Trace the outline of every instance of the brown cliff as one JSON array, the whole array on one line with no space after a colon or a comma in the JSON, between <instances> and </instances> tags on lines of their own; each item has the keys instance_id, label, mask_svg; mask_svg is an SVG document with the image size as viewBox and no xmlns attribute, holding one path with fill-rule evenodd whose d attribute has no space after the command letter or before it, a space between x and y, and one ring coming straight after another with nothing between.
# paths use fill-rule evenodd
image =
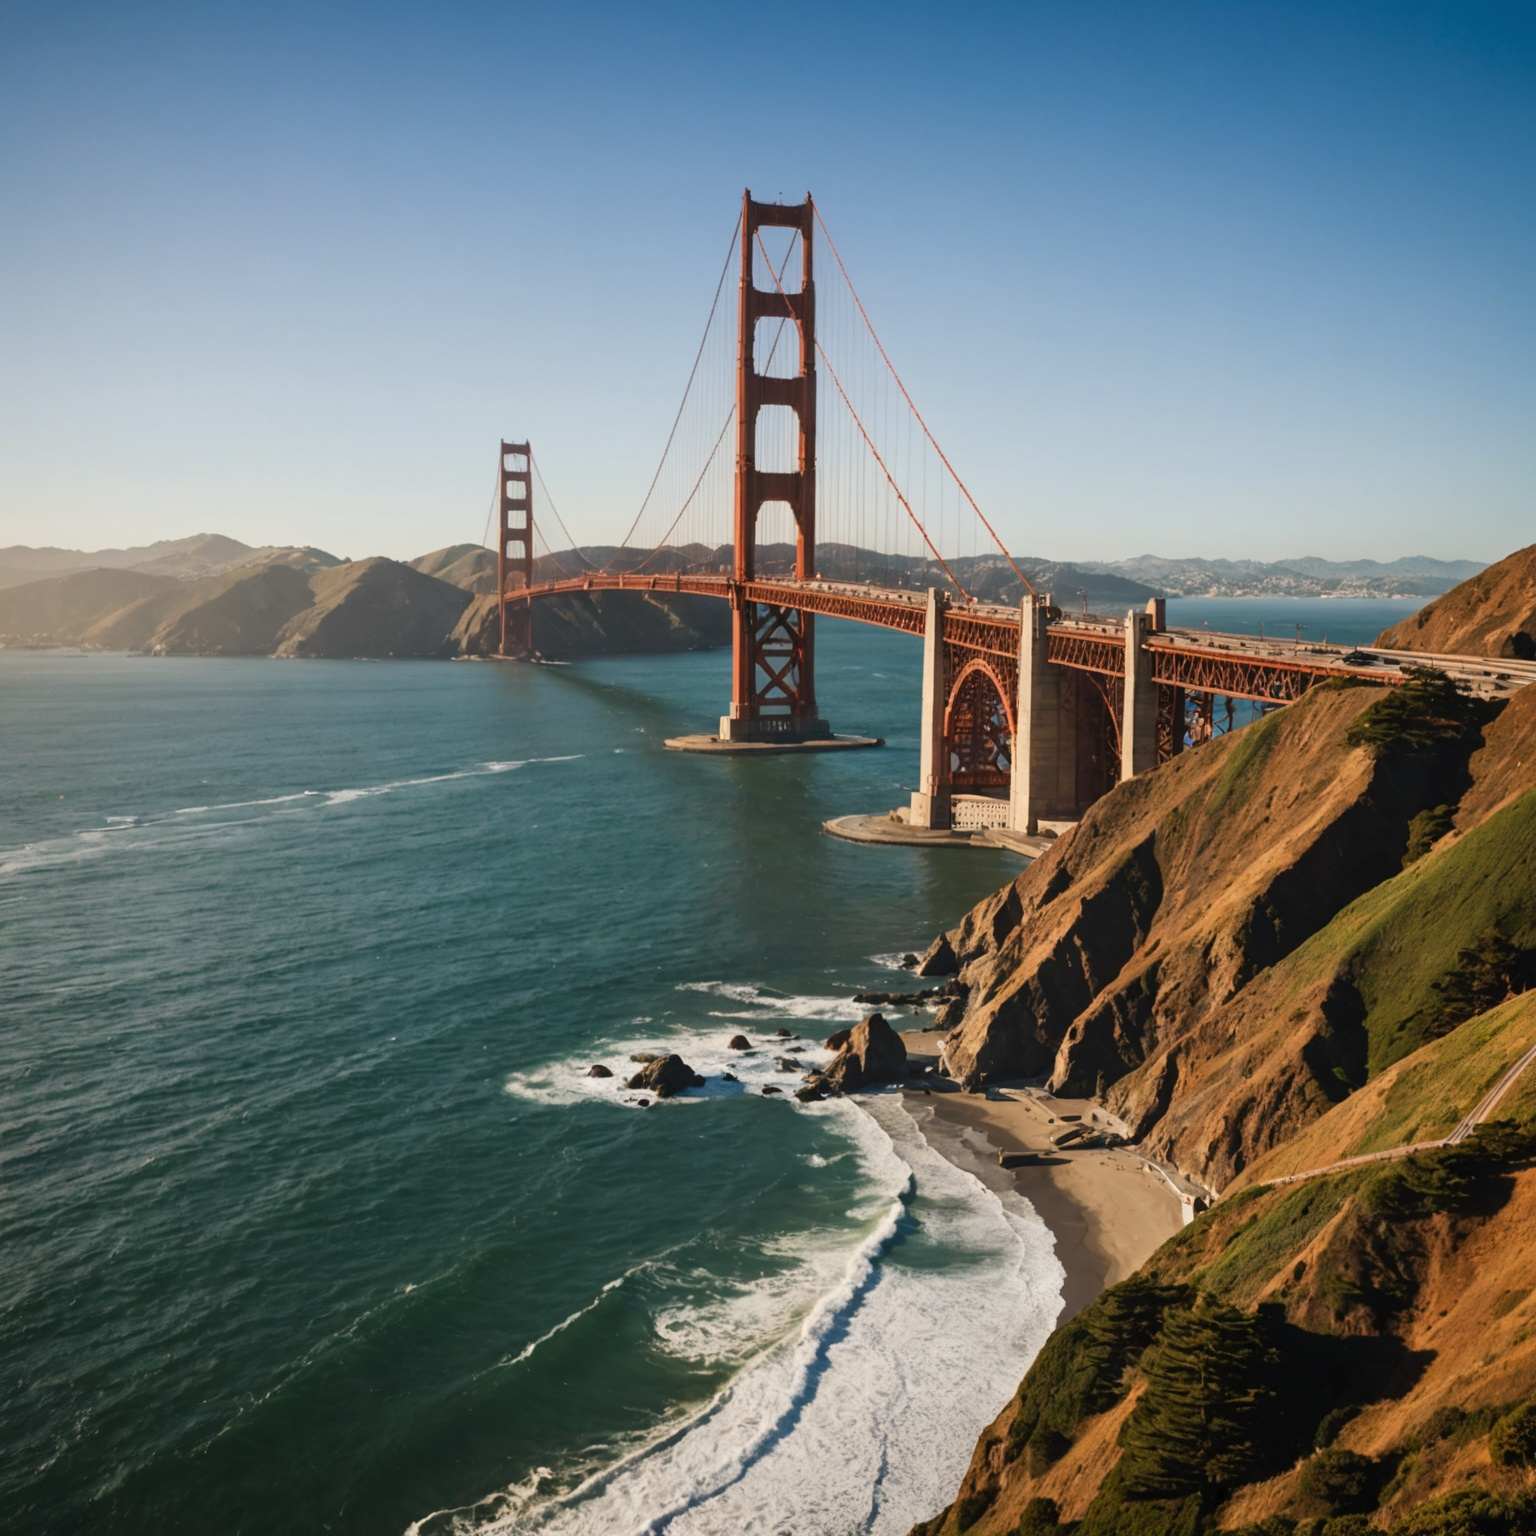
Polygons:
<instances>
[{"instance_id":1,"label":"brown cliff","mask_svg":"<svg viewBox=\"0 0 1536 1536\"><path fill-rule=\"evenodd\" d=\"M1444 654L1474 654L1506 659L1536 659L1536 543L1512 554L1428 604L1378 637L1378 647Z\"/></svg>"}]
</instances>

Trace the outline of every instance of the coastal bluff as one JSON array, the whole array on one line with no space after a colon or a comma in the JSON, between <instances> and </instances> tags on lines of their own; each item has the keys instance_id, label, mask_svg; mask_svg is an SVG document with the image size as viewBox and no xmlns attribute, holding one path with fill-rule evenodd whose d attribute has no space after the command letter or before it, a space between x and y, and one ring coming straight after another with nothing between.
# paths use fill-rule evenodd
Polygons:
<instances>
[{"instance_id":1,"label":"coastal bluff","mask_svg":"<svg viewBox=\"0 0 1536 1536\"><path fill-rule=\"evenodd\" d=\"M1211 1206L1056 1330L977 1445L954 1502L914 1528L911 1536L1520 1536L1536 1528L1536 1295L1529 1274L1536 1224L1536 686L1483 707L1428 669L1398 688L1325 684L1255 725L1196 748L1110 792L1044 856L933 942L921 969L958 977L965 999L945 1012L947 1068L974 1086L1032 1078L1115 1114L1139 1150L1206 1184Z\"/></svg>"}]
</instances>

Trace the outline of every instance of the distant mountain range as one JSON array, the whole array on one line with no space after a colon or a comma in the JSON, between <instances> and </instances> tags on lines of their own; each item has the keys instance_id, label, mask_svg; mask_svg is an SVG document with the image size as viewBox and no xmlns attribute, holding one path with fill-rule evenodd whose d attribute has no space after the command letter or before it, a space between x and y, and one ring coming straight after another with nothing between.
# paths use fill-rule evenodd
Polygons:
<instances>
[{"instance_id":1,"label":"distant mountain range","mask_svg":"<svg viewBox=\"0 0 1536 1536\"><path fill-rule=\"evenodd\" d=\"M204 534L137 547L91 551L13 546L0 550L0 645L68 644L166 654L314 656L451 656L484 654L496 645L495 556L478 544L452 544L406 563L378 557L353 562L313 547L253 547L221 534ZM1072 564L1020 556L1017 566L1064 609L1116 614L1158 595L1437 595L1483 566L1416 557L1390 562L1331 562L1311 557L1276 563L1163 559L1152 556L1105 564ZM591 594L536 606L535 646L548 656L685 649L727 643L730 623L724 605L697 598ZM915 591L946 584L945 572L932 560L829 543L818 550L818 572L824 579L874 581ZM998 554L951 559L948 567L974 596L992 602L1019 602L1023 586L1010 563ZM636 551L591 545L539 558L535 568L540 578L629 565ZM655 572L728 570L731 547L691 545L659 551L646 565ZM791 544L761 545L757 565L764 575L788 574L794 564Z\"/></svg>"},{"instance_id":2,"label":"distant mountain range","mask_svg":"<svg viewBox=\"0 0 1536 1536\"><path fill-rule=\"evenodd\" d=\"M1386 563L1373 560L1333 561L1309 555L1275 562L1146 556L1111 562L1082 562L1084 569L1124 577L1155 587L1162 596L1255 596L1340 597L1437 596L1485 569L1484 563L1464 560L1442 561L1423 556L1407 556Z\"/></svg>"}]
</instances>

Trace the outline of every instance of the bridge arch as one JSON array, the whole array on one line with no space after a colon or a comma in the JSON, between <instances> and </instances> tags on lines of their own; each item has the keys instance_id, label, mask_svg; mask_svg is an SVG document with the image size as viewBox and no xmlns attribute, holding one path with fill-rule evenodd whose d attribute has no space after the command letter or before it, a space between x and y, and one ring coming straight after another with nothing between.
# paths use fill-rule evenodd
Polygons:
<instances>
[{"instance_id":1,"label":"bridge arch","mask_svg":"<svg viewBox=\"0 0 1536 1536\"><path fill-rule=\"evenodd\" d=\"M988 656L972 656L955 673L949 689L943 717L944 757L948 787L958 790L995 790L1008 788L1016 728L1014 702L1006 680Z\"/></svg>"}]
</instances>

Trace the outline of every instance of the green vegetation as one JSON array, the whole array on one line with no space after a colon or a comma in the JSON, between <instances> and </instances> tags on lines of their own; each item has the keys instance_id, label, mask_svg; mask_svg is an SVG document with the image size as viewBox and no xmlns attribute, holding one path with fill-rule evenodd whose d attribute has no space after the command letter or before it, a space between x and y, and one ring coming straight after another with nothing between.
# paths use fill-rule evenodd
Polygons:
<instances>
[{"instance_id":1,"label":"green vegetation","mask_svg":"<svg viewBox=\"0 0 1536 1536\"><path fill-rule=\"evenodd\" d=\"M1497 711L1461 691L1443 671L1429 667L1407 667L1407 680L1368 706L1346 737L1349 746L1365 748L1377 760L1410 756L1432 756L1450 753L1465 754L1484 723Z\"/></svg>"},{"instance_id":2,"label":"green vegetation","mask_svg":"<svg viewBox=\"0 0 1536 1536\"><path fill-rule=\"evenodd\" d=\"M1222 1254L1202 1276L1202 1285L1232 1302L1240 1302L1253 1296L1321 1230L1360 1184L1359 1175L1345 1175L1337 1178L1315 1179L1281 1190L1254 1191L1263 1198L1263 1207L1230 1237Z\"/></svg>"},{"instance_id":3,"label":"green vegetation","mask_svg":"<svg viewBox=\"0 0 1536 1536\"><path fill-rule=\"evenodd\" d=\"M1188 1299L1185 1290L1136 1277L1109 1289L1073 1321L1055 1332L1042 1350L1021 1385L1008 1440L1010 1457L1017 1457L1027 1446L1032 1468L1040 1470L1063 1454L1080 1420L1111 1408L1124 1393L1126 1373L1156 1337L1167 1309Z\"/></svg>"},{"instance_id":4,"label":"green vegetation","mask_svg":"<svg viewBox=\"0 0 1536 1536\"><path fill-rule=\"evenodd\" d=\"M963 1532L975 1523L989 1508L995 1497L995 1490L990 1488L971 1493L962 1498L957 1506L957 1521L959 1530Z\"/></svg>"},{"instance_id":5,"label":"green vegetation","mask_svg":"<svg viewBox=\"0 0 1536 1536\"><path fill-rule=\"evenodd\" d=\"M1494 1461L1503 1466L1529 1468L1536 1467L1536 1400L1521 1405L1503 1416L1495 1425L1489 1439L1490 1452Z\"/></svg>"},{"instance_id":6,"label":"green vegetation","mask_svg":"<svg viewBox=\"0 0 1536 1536\"><path fill-rule=\"evenodd\" d=\"M1317 1453L1304 1464L1299 1480L1300 1492L1321 1504L1332 1514L1351 1514L1363 1512L1375 1506L1377 1493L1383 1480L1382 1469L1373 1459L1348 1450L1326 1449Z\"/></svg>"},{"instance_id":7,"label":"green vegetation","mask_svg":"<svg viewBox=\"0 0 1536 1536\"><path fill-rule=\"evenodd\" d=\"M1433 983L1434 1003L1427 1026L1433 1034L1443 1035L1460 1024L1520 994L1536 984L1536 948L1513 944L1496 926L1483 932L1474 943L1458 951L1454 967Z\"/></svg>"},{"instance_id":8,"label":"green vegetation","mask_svg":"<svg viewBox=\"0 0 1536 1536\"><path fill-rule=\"evenodd\" d=\"M1445 1136L1512 1063L1536 1040L1536 999L1515 999L1470 1019L1405 1063L1392 1080L1365 1136L1347 1148L1350 1153L1374 1151Z\"/></svg>"},{"instance_id":9,"label":"green vegetation","mask_svg":"<svg viewBox=\"0 0 1536 1536\"><path fill-rule=\"evenodd\" d=\"M1213 1494L1259 1475L1274 1457L1279 1356L1267 1317L1251 1315L1204 1297L1194 1308L1170 1311L1157 1344L1143 1363L1146 1389L1122 1429L1120 1474L1126 1498L1164 1499Z\"/></svg>"},{"instance_id":10,"label":"green vegetation","mask_svg":"<svg viewBox=\"0 0 1536 1536\"><path fill-rule=\"evenodd\" d=\"M1408 841L1403 858L1403 868L1407 867L1428 852L1437 841L1452 829L1453 821L1452 806L1441 804L1418 813L1410 820Z\"/></svg>"},{"instance_id":11,"label":"green vegetation","mask_svg":"<svg viewBox=\"0 0 1536 1536\"><path fill-rule=\"evenodd\" d=\"M1438 1003L1433 985L1457 969L1459 953L1494 931L1522 952L1536 948L1536 790L1532 790L1473 829L1357 898L1283 962L1297 990L1347 983L1356 1002L1355 1017L1340 1020L1339 1028L1364 1031L1368 1074L1372 1077L1436 1036Z\"/></svg>"},{"instance_id":12,"label":"green vegetation","mask_svg":"<svg viewBox=\"0 0 1536 1536\"><path fill-rule=\"evenodd\" d=\"M1025 1507L1017 1528L1018 1536L1057 1536L1061 1529L1059 1508L1056 1502L1048 1498L1038 1497L1030 1500Z\"/></svg>"},{"instance_id":13,"label":"green vegetation","mask_svg":"<svg viewBox=\"0 0 1536 1536\"><path fill-rule=\"evenodd\" d=\"M1392 1526L1392 1536L1536 1536L1536 1501L1529 1494L1507 1498L1489 1491L1468 1489L1456 1492L1422 1506Z\"/></svg>"},{"instance_id":14,"label":"green vegetation","mask_svg":"<svg viewBox=\"0 0 1536 1536\"><path fill-rule=\"evenodd\" d=\"M1250 724L1237 734L1218 777L1207 798L1205 815L1211 823L1236 800L1251 794L1255 788L1256 776L1280 740L1284 711L1278 711Z\"/></svg>"}]
</instances>

